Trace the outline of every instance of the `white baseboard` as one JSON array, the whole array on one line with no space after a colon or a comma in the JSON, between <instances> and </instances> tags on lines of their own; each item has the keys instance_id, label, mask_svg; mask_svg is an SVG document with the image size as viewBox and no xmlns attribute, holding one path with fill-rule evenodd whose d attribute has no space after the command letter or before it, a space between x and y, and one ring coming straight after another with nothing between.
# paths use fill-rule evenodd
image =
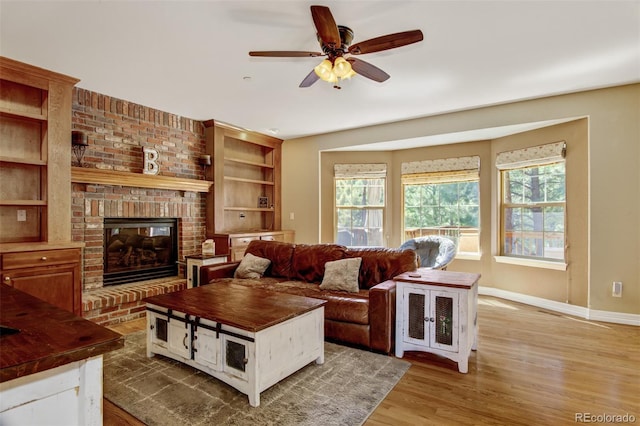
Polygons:
<instances>
[{"instance_id":1,"label":"white baseboard","mask_svg":"<svg viewBox=\"0 0 640 426\"><path fill-rule=\"evenodd\" d=\"M537 297L490 287L480 286L479 291L480 295L492 296L554 311L595 321L607 322L638 326L640 326L640 315L608 311L595 310L587 308Z\"/></svg>"}]
</instances>

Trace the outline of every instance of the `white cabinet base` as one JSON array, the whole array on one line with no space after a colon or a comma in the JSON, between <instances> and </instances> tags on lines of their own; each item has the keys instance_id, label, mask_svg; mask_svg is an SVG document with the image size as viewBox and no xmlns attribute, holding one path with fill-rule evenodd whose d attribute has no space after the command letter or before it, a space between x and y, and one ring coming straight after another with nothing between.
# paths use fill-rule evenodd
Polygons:
<instances>
[{"instance_id":1,"label":"white cabinet base","mask_svg":"<svg viewBox=\"0 0 640 426\"><path fill-rule=\"evenodd\" d=\"M406 351L420 351L432 353L454 361L458 364L459 373L468 373L468 360L472 350L477 350L478 333L477 316L478 274L468 274L452 272L428 270L419 267L418 273L405 273L395 278L396 284L396 336L395 355L401 359Z\"/></svg>"},{"instance_id":2,"label":"white cabinet base","mask_svg":"<svg viewBox=\"0 0 640 426\"><path fill-rule=\"evenodd\" d=\"M85 360L73 362L51 369L0 383L0 425L41 425L52 426L56 425L67 426L75 425L90 426L98 426L103 424L102 401L103 394L102 381L103 368L102 366L103 356L99 355Z\"/></svg>"},{"instance_id":3,"label":"white cabinet base","mask_svg":"<svg viewBox=\"0 0 640 426\"><path fill-rule=\"evenodd\" d=\"M194 367L226 383L247 395L251 406L256 407L260 405L260 393L301 368L314 361L318 364L324 364L324 307L320 307L308 312L254 333L204 319L185 318L185 314L173 311L169 319L170 326L160 325L168 316L167 309L158 306L147 304L147 354L150 358L155 354L160 354ZM166 332L166 336L159 337L159 328L161 336Z\"/></svg>"}]
</instances>

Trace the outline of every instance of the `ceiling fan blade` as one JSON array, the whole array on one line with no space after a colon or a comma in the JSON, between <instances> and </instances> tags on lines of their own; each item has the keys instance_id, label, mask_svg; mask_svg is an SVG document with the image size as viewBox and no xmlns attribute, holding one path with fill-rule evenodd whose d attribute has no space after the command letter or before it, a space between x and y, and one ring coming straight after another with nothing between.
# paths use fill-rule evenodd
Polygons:
<instances>
[{"instance_id":1,"label":"ceiling fan blade","mask_svg":"<svg viewBox=\"0 0 640 426\"><path fill-rule=\"evenodd\" d=\"M369 63L364 61L357 58L348 58L347 61L351 63L352 69L358 74L377 82L383 82L390 78L388 74L379 68Z\"/></svg>"},{"instance_id":2,"label":"ceiling fan blade","mask_svg":"<svg viewBox=\"0 0 640 426\"><path fill-rule=\"evenodd\" d=\"M315 83L319 78L319 77L315 72L315 70L312 70L304 79L300 84L299 87L302 88L309 87Z\"/></svg>"},{"instance_id":3,"label":"ceiling fan blade","mask_svg":"<svg viewBox=\"0 0 640 426\"><path fill-rule=\"evenodd\" d=\"M248 56L259 57L311 57L324 56L324 54L319 52L297 51L250 51Z\"/></svg>"},{"instance_id":4,"label":"ceiling fan blade","mask_svg":"<svg viewBox=\"0 0 640 426\"><path fill-rule=\"evenodd\" d=\"M363 54L377 52L395 48L418 42L423 40L423 35L421 30L412 30L378 37L354 44L348 48L348 52L352 54Z\"/></svg>"},{"instance_id":5,"label":"ceiling fan blade","mask_svg":"<svg viewBox=\"0 0 640 426\"><path fill-rule=\"evenodd\" d=\"M325 6L311 6L311 14L318 34L323 43L328 45L332 44L336 47L340 47L341 43L339 31L336 23L329 8Z\"/></svg>"}]
</instances>

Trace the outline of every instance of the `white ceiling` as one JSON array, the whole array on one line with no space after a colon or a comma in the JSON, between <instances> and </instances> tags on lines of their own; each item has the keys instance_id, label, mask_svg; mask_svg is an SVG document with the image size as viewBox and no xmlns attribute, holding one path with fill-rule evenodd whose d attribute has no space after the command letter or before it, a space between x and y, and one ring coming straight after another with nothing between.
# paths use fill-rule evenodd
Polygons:
<instances>
[{"instance_id":1,"label":"white ceiling","mask_svg":"<svg viewBox=\"0 0 640 426\"><path fill-rule=\"evenodd\" d=\"M80 78L80 87L194 119L215 119L264 133L278 128L277 136L286 139L514 101L640 81L640 1L603 0L599 1L354 1L82 1L0 1L0 55ZM321 81L304 90L297 86L318 62L320 58L249 58L249 50L291 50L320 51L309 9L310 4L329 5L337 23L348 26L355 32L354 43L393 32L421 29L426 37L421 43L359 57L385 70L392 77L382 84L358 76L345 83L340 91Z\"/></svg>"}]
</instances>

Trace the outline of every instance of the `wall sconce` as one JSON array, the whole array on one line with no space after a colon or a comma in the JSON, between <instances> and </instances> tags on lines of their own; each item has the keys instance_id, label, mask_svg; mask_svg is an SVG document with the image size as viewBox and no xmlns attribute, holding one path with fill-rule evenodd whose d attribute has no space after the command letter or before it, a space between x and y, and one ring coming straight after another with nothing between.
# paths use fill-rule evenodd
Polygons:
<instances>
[{"instance_id":1,"label":"wall sconce","mask_svg":"<svg viewBox=\"0 0 640 426\"><path fill-rule=\"evenodd\" d=\"M86 149L88 145L88 139L86 134L80 131L72 131L72 149L74 154L76 158L76 165L79 167L83 167L82 160L84 156Z\"/></svg>"},{"instance_id":2,"label":"wall sconce","mask_svg":"<svg viewBox=\"0 0 640 426\"><path fill-rule=\"evenodd\" d=\"M205 154L201 154L198 159L198 163L202 166L203 172L204 173L206 172L206 168L212 165L211 155Z\"/></svg>"}]
</instances>

